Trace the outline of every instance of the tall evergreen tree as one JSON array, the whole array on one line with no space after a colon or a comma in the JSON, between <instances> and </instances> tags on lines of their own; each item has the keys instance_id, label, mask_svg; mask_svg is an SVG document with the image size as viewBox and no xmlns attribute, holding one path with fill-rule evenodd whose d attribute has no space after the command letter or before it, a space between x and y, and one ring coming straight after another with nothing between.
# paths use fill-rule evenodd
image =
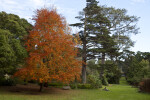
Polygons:
<instances>
[{"instance_id":1,"label":"tall evergreen tree","mask_svg":"<svg viewBox=\"0 0 150 100\"><path fill-rule=\"evenodd\" d=\"M114 40L117 44L116 46L120 51L129 50L130 47L134 46L134 41L131 40L130 37L131 34L138 34L139 32L139 28L137 27L137 23L139 19L139 17L135 16L133 16L127 15L127 10L125 9L117 9L113 7L101 6L99 7L103 10L102 11L101 13L106 17L107 17L110 22L111 26L109 28L109 32L111 32L111 34L114 39ZM122 53L124 53L123 51ZM117 55L118 57L118 54Z\"/></svg>"},{"instance_id":2,"label":"tall evergreen tree","mask_svg":"<svg viewBox=\"0 0 150 100\"><path fill-rule=\"evenodd\" d=\"M83 60L82 67L82 83L86 83L86 68L87 54L87 50L89 45L88 44L89 41L87 39L90 33L88 33L87 27L89 24L87 20L88 20L90 16L89 16L87 12L86 7L88 7L90 3L96 5L98 8L97 3L95 0L87 0L86 4L87 2L87 4L85 8L84 7L83 11L79 12L79 16L75 17L77 18L82 22L79 23L71 24L71 26L75 26L81 28L82 29L79 33L80 39L81 37L82 45L82 62ZM91 11L94 9L90 9Z\"/></svg>"},{"instance_id":3,"label":"tall evergreen tree","mask_svg":"<svg viewBox=\"0 0 150 100\"><path fill-rule=\"evenodd\" d=\"M108 52L111 46L109 45L112 45L113 41L109 34L110 34L107 28L110 26L109 20L102 14L100 13L101 9L98 5L98 2L95 0L87 0L87 6L82 10L84 11L80 12L78 17L75 18L77 18L82 22L80 23L72 24L72 26L76 26L83 29L79 33L81 34L79 34L82 41L82 47L83 45L82 52L82 61L84 62L82 66L82 82L85 83L86 83L86 61L90 59L97 58L101 58L101 55L104 55L102 56L103 60L102 59L104 65L105 53Z\"/></svg>"},{"instance_id":4,"label":"tall evergreen tree","mask_svg":"<svg viewBox=\"0 0 150 100\"><path fill-rule=\"evenodd\" d=\"M83 45L82 52L82 59L84 63L83 62L82 69L82 82L85 83L86 81L86 61L90 59L97 58L101 59L101 62L102 66L105 62L105 60L106 54L112 60L116 60L116 64L118 60L118 56L122 53L118 51L128 50L134 43L130 38L130 34L137 34L139 29L136 25L137 22L139 18L135 16L130 16L126 14L128 12L124 9L116 9L112 7L100 6L98 6L98 2L95 0L87 0L87 4L83 11L78 14L80 15L75 18L77 18L81 21L80 23L72 24L72 26L76 26L82 29L79 33L82 41L82 47ZM101 69L100 76L104 75L103 74L103 69Z\"/></svg>"},{"instance_id":5,"label":"tall evergreen tree","mask_svg":"<svg viewBox=\"0 0 150 100\"><path fill-rule=\"evenodd\" d=\"M100 78L102 79L103 75L105 60L105 57L107 53L108 55L110 51L115 50L115 43L113 39L110 35L109 29L110 25L111 25L109 20L103 15L102 10L98 5L98 2L96 1L91 1L93 2L89 2L87 7L85 9L87 13L88 17L87 21L89 24L87 26L87 30L89 34L88 38L87 36L88 44L89 45L90 45L87 51L87 57L90 58L90 57L95 58L101 59L101 66L102 64L100 71L99 70L100 74Z\"/></svg>"}]
</instances>

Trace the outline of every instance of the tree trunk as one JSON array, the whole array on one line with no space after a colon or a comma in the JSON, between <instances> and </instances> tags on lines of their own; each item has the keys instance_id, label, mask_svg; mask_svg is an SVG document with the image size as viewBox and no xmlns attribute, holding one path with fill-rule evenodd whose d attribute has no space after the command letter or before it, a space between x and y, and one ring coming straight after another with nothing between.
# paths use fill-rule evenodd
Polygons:
<instances>
[{"instance_id":1,"label":"tree trunk","mask_svg":"<svg viewBox=\"0 0 150 100\"><path fill-rule=\"evenodd\" d=\"M82 83L85 84L86 82L86 57L87 59L86 52L86 48L87 50L86 43L87 45L86 37L87 39L86 27L87 23L86 22L86 12L85 14L85 18L84 27L83 40L82 39L83 45L82 58L83 63L82 64Z\"/></svg>"},{"instance_id":2,"label":"tree trunk","mask_svg":"<svg viewBox=\"0 0 150 100\"><path fill-rule=\"evenodd\" d=\"M82 64L82 83L85 84L86 82L86 41L83 41L83 46L82 59L83 63Z\"/></svg>"},{"instance_id":3,"label":"tree trunk","mask_svg":"<svg viewBox=\"0 0 150 100\"><path fill-rule=\"evenodd\" d=\"M82 83L85 84L86 82L86 64L82 64Z\"/></svg>"},{"instance_id":4,"label":"tree trunk","mask_svg":"<svg viewBox=\"0 0 150 100\"><path fill-rule=\"evenodd\" d=\"M40 83L40 88L39 92L42 92L43 90L43 83Z\"/></svg>"},{"instance_id":5,"label":"tree trunk","mask_svg":"<svg viewBox=\"0 0 150 100\"><path fill-rule=\"evenodd\" d=\"M115 62L117 66L118 62L118 56L116 56L116 62Z\"/></svg>"},{"instance_id":6,"label":"tree trunk","mask_svg":"<svg viewBox=\"0 0 150 100\"><path fill-rule=\"evenodd\" d=\"M102 64L100 71L100 79L104 78L103 77L104 71L105 57L105 53L102 53L101 66Z\"/></svg>"},{"instance_id":7,"label":"tree trunk","mask_svg":"<svg viewBox=\"0 0 150 100\"><path fill-rule=\"evenodd\" d=\"M102 59L101 64L105 64L105 53L102 53Z\"/></svg>"}]
</instances>

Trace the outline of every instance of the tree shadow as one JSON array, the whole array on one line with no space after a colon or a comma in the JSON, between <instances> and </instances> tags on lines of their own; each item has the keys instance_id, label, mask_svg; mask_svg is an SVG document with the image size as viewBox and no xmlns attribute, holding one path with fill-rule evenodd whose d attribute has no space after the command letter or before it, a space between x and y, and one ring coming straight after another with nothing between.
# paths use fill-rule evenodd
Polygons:
<instances>
[{"instance_id":1,"label":"tree shadow","mask_svg":"<svg viewBox=\"0 0 150 100\"><path fill-rule=\"evenodd\" d=\"M3 91L5 93L10 93L24 95L45 95L50 94L48 95L55 94L57 95L58 94L65 94L70 92L73 90L63 90L62 88L48 87L44 87L44 90L41 92L39 92L40 86L36 84L32 84L22 85L18 84L15 86L2 86L0 87L0 91Z\"/></svg>"}]
</instances>

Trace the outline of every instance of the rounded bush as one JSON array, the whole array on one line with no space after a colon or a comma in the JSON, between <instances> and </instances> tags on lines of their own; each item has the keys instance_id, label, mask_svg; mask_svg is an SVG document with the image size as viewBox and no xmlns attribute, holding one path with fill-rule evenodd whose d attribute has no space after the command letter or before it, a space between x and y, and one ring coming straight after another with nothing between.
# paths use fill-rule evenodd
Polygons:
<instances>
[{"instance_id":1,"label":"rounded bush","mask_svg":"<svg viewBox=\"0 0 150 100\"><path fill-rule=\"evenodd\" d=\"M91 84L79 84L76 86L80 89L91 89L91 87L92 89Z\"/></svg>"},{"instance_id":2,"label":"rounded bush","mask_svg":"<svg viewBox=\"0 0 150 100\"><path fill-rule=\"evenodd\" d=\"M0 80L0 85L3 86L12 86L16 85L16 80L11 78L8 79L2 78Z\"/></svg>"},{"instance_id":3,"label":"rounded bush","mask_svg":"<svg viewBox=\"0 0 150 100\"><path fill-rule=\"evenodd\" d=\"M88 78L88 83L91 84L92 89L93 88L102 88L102 84L100 79L99 81L99 78L97 76L93 75L89 75Z\"/></svg>"},{"instance_id":4,"label":"rounded bush","mask_svg":"<svg viewBox=\"0 0 150 100\"><path fill-rule=\"evenodd\" d=\"M74 84L72 84L70 85L71 89L77 89L75 88L82 89L92 89L92 88L91 84L76 84L78 85Z\"/></svg>"}]
</instances>

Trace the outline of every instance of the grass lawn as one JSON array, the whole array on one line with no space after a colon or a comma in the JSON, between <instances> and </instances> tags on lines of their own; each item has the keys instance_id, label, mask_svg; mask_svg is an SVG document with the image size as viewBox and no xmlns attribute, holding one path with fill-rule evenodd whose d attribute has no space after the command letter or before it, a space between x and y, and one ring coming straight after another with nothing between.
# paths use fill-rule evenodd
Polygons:
<instances>
[{"instance_id":1,"label":"grass lawn","mask_svg":"<svg viewBox=\"0 0 150 100\"><path fill-rule=\"evenodd\" d=\"M41 93L37 92L36 87L35 90L33 86L30 87L33 89L23 89L23 87L21 88L18 87L19 90L20 88L20 91L13 91L13 89L10 91L9 87L0 87L0 100L150 100L150 94L136 92L139 90L136 88L134 88L126 84L127 83L123 80L121 80L121 84L119 85L111 85L106 88L110 90L111 91L104 91L101 89L87 89L69 90L64 90L57 88L49 88L45 89L45 91ZM17 87L13 88L16 89L16 88Z\"/></svg>"}]
</instances>

